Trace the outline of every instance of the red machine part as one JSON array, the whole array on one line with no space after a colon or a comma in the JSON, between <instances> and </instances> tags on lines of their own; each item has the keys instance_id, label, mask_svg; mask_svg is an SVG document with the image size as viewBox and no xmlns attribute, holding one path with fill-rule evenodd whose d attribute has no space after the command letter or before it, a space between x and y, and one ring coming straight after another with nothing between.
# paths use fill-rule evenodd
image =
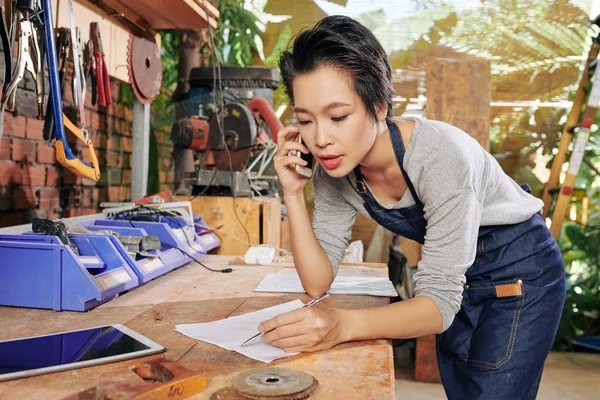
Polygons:
<instances>
[{"instance_id":1,"label":"red machine part","mask_svg":"<svg viewBox=\"0 0 600 400\"><path fill-rule=\"evenodd\" d=\"M190 119L193 131L196 132L200 131L204 133L199 135L194 135L189 148L195 150L199 151L203 151L207 149L208 140L209 136L209 125L206 120L202 119L198 116L191 116Z\"/></svg>"},{"instance_id":2,"label":"red machine part","mask_svg":"<svg viewBox=\"0 0 600 400\"><path fill-rule=\"evenodd\" d=\"M271 132L273 142L277 143L277 135L279 131L283 129L283 125L279 119L276 115L272 107L266 99L260 98L255 98L248 102L246 106L255 113L259 114L267 124Z\"/></svg>"}]
</instances>

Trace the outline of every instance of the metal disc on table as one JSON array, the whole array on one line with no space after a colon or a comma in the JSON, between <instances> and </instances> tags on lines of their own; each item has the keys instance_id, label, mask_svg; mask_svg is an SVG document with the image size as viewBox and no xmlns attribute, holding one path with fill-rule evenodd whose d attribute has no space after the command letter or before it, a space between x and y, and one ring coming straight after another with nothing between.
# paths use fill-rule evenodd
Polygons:
<instances>
[{"instance_id":1,"label":"metal disc on table","mask_svg":"<svg viewBox=\"0 0 600 400\"><path fill-rule=\"evenodd\" d=\"M162 66L160 56L160 50L157 43L131 35L129 40L128 57L128 65L130 78L133 90L139 100L143 103L151 102L154 97L158 94L161 86L162 78Z\"/></svg>"},{"instance_id":2,"label":"metal disc on table","mask_svg":"<svg viewBox=\"0 0 600 400\"><path fill-rule=\"evenodd\" d=\"M316 386L317 381L310 375L302 371L285 368L265 368L263 369L252 369L241 373L235 376L232 381L232 386L243 396L251 399L278 398L299 399L308 397L312 392Z\"/></svg>"}]
</instances>

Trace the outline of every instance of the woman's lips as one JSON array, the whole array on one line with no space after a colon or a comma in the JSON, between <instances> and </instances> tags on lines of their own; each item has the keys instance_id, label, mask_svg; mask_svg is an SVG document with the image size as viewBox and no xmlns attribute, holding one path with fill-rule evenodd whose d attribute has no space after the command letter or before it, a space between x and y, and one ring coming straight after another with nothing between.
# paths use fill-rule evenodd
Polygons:
<instances>
[{"instance_id":1,"label":"woman's lips","mask_svg":"<svg viewBox=\"0 0 600 400\"><path fill-rule=\"evenodd\" d=\"M328 169L334 169L340 166L340 165L342 161L342 156L340 155L323 155L319 157L319 158L324 167Z\"/></svg>"}]
</instances>

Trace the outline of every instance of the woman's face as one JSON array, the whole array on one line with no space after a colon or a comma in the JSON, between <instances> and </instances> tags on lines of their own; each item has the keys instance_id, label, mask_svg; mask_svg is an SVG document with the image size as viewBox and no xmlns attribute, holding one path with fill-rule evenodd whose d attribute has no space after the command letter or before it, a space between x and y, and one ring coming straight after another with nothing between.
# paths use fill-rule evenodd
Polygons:
<instances>
[{"instance_id":1,"label":"woman's face","mask_svg":"<svg viewBox=\"0 0 600 400\"><path fill-rule=\"evenodd\" d=\"M312 72L296 76L293 81L294 109L297 117L300 134L305 144L331 177L343 177L353 170L361 161L372 147L377 135L378 125L368 113L360 98L354 89L351 77L338 69L331 67L321 67Z\"/></svg>"}]
</instances>

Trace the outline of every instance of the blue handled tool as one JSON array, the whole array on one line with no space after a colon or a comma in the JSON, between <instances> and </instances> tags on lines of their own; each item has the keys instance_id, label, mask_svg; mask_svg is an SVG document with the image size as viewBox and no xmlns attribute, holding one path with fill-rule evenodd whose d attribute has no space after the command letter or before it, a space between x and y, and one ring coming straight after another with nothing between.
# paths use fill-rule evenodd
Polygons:
<instances>
[{"instance_id":1,"label":"blue handled tool","mask_svg":"<svg viewBox=\"0 0 600 400\"><path fill-rule=\"evenodd\" d=\"M99 167L95 152L93 145L86 132L79 130L62 112L53 112L53 118L55 129L56 145L55 143L57 161L66 168L76 174L92 180L98 181L100 177ZM58 72L58 66L54 30L50 0L41 0L43 10L43 14L49 79L50 84L49 99L52 103L52 110L62 110L62 102ZM69 132L77 137L88 148L89 162L78 159L71 150L65 136L65 127Z\"/></svg>"}]
</instances>

